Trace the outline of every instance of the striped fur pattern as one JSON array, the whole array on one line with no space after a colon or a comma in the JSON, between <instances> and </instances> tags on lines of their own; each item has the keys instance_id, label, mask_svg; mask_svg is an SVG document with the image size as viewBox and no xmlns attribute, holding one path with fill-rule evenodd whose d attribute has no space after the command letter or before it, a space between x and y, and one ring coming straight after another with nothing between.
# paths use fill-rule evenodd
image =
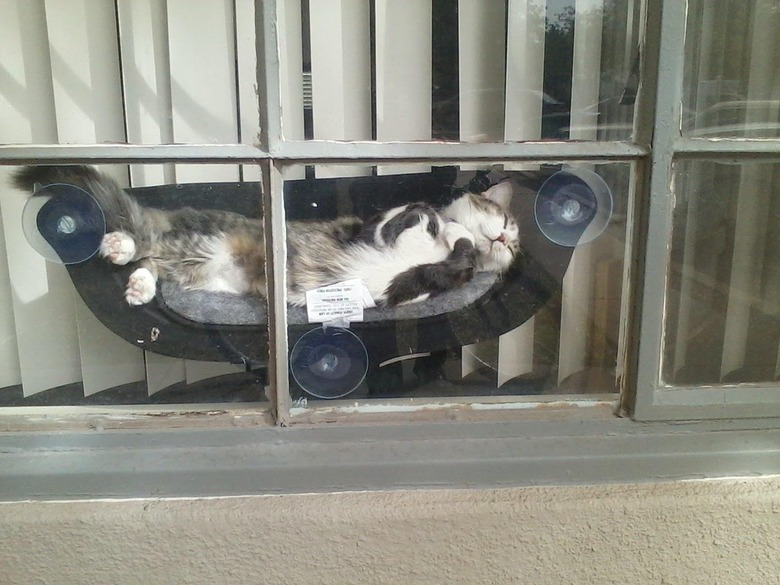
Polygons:
<instances>
[{"instance_id":1,"label":"striped fur pattern","mask_svg":"<svg viewBox=\"0 0 780 585\"><path fill-rule=\"evenodd\" d=\"M392 305L422 300L468 282L475 271L483 270L503 273L520 251L518 227L507 211L514 187L504 181L482 194L462 193L447 207L437 210L421 202L393 208L366 222L356 217L341 217L330 221L289 222L287 228L288 301L295 305L305 305L305 291L355 277L363 280L375 301ZM261 221L230 212L188 208L160 210L142 206L110 178L87 166L28 166L15 173L14 186L31 192L36 184L66 183L80 187L93 195L104 212L109 226L98 253L108 261L118 265L133 264L135 268L128 281L124 297L129 305L142 305L154 299L159 278L170 280L188 289L266 296L264 232Z\"/></svg>"}]
</instances>

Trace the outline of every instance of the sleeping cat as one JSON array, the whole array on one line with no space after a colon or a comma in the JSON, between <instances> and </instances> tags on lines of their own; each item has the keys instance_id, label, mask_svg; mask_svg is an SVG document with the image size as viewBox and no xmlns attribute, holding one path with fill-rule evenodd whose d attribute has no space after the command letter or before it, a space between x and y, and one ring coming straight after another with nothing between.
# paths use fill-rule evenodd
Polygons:
<instances>
[{"instance_id":1,"label":"sleeping cat","mask_svg":"<svg viewBox=\"0 0 780 585\"><path fill-rule=\"evenodd\" d=\"M519 251L518 226L507 211L515 184L504 180L481 194L463 192L441 211L419 202L393 208L366 222L354 216L324 221L292 221L287 223L287 255L288 303L305 306L305 291L349 279L361 278L375 301L392 306L422 300L468 283L475 271L490 271L500 274L509 268ZM166 211L142 206L110 178L87 166L26 166L15 174L14 183L18 188L31 191L35 185L62 183L76 185L93 195L105 214L108 231L101 243L99 254L116 265L136 264L124 293L129 305L144 305L155 297L158 277L174 281L186 289L266 296L264 240L262 222L232 212L186 208Z\"/></svg>"}]
</instances>

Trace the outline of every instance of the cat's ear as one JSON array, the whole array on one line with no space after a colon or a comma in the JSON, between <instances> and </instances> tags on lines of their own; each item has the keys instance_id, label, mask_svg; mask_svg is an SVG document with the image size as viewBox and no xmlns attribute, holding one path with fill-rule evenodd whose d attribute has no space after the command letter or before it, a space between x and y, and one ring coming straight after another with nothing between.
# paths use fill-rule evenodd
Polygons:
<instances>
[{"instance_id":1,"label":"cat's ear","mask_svg":"<svg viewBox=\"0 0 780 585\"><path fill-rule=\"evenodd\" d=\"M512 179L506 179L494 185L484 192L483 196L499 205L504 212L507 212L512 199L518 192L518 185Z\"/></svg>"}]
</instances>

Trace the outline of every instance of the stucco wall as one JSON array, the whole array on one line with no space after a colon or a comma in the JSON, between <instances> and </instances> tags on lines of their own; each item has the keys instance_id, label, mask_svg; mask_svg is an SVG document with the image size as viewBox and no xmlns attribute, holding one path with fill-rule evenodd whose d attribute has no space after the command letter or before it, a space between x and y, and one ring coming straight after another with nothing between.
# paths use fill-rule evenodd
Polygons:
<instances>
[{"instance_id":1,"label":"stucco wall","mask_svg":"<svg viewBox=\"0 0 780 585\"><path fill-rule=\"evenodd\" d=\"M0 504L0 584L168 584L179 583L316 584L519 583L531 585L594 584L780 584L780 478L588 487L421 491L274 496L219 499L22 503Z\"/></svg>"}]
</instances>

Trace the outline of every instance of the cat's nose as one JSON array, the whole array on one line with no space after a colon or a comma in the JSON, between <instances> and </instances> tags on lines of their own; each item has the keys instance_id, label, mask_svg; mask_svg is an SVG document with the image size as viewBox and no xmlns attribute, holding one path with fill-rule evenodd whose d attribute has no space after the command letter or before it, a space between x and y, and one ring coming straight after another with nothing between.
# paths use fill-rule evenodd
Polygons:
<instances>
[{"instance_id":1,"label":"cat's nose","mask_svg":"<svg viewBox=\"0 0 780 585\"><path fill-rule=\"evenodd\" d=\"M506 244L507 240L506 234L502 233L494 240L503 244Z\"/></svg>"}]
</instances>

